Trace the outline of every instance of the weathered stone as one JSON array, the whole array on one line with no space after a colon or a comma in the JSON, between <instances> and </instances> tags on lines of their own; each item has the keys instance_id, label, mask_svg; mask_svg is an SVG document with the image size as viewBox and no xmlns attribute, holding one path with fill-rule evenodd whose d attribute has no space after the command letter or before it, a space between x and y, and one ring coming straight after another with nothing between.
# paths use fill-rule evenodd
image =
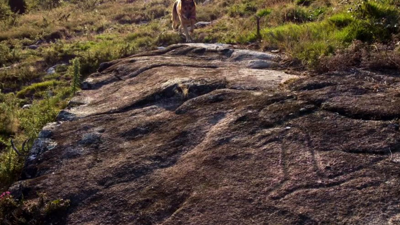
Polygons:
<instances>
[{"instance_id":1,"label":"weathered stone","mask_svg":"<svg viewBox=\"0 0 400 225\"><path fill-rule=\"evenodd\" d=\"M62 110L57 116L56 120L59 121L70 121L75 119L76 117L77 116L72 113Z\"/></svg>"},{"instance_id":2,"label":"weathered stone","mask_svg":"<svg viewBox=\"0 0 400 225\"><path fill-rule=\"evenodd\" d=\"M84 151L85 150L75 147L73 148L69 148L64 151L62 157L64 159L69 159L78 158L78 157L83 155Z\"/></svg>"},{"instance_id":3,"label":"weathered stone","mask_svg":"<svg viewBox=\"0 0 400 225\"><path fill-rule=\"evenodd\" d=\"M27 109L31 108L32 104L26 104L22 106L22 109Z\"/></svg>"},{"instance_id":4,"label":"weathered stone","mask_svg":"<svg viewBox=\"0 0 400 225\"><path fill-rule=\"evenodd\" d=\"M29 45L28 48L34 50L35 50L40 47L37 45Z\"/></svg>"},{"instance_id":5,"label":"weathered stone","mask_svg":"<svg viewBox=\"0 0 400 225\"><path fill-rule=\"evenodd\" d=\"M235 61L254 60L258 59L259 60L264 60L275 61L279 60L279 57L277 55L264 52L259 52L248 50L235 50L230 59L230 60Z\"/></svg>"},{"instance_id":6,"label":"weathered stone","mask_svg":"<svg viewBox=\"0 0 400 225\"><path fill-rule=\"evenodd\" d=\"M49 138L37 138L34 143L29 153L28 160L28 162L31 162L37 160L38 157L47 151L54 149L57 145L57 143L53 140Z\"/></svg>"},{"instance_id":7,"label":"weathered stone","mask_svg":"<svg viewBox=\"0 0 400 225\"><path fill-rule=\"evenodd\" d=\"M38 138L51 138L51 135L52 137L54 131L59 124L55 122L54 123L50 123L48 124L44 127L42 129L38 136Z\"/></svg>"},{"instance_id":8,"label":"weathered stone","mask_svg":"<svg viewBox=\"0 0 400 225\"><path fill-rule=\"evenodd\" d=\"M79 142L80 144L85 145L90 145L99 143L101 141L101 137L100 134L96 133L85 133L87 134L83 134L82 138Z\"/></svg>"},{"instance_id":9,"label":"weathered stone","mask_svg":"<svg viewBox=\"0 0 400 225\"><path fill-rule=\"evenodd\" d=\"M194 25L196 28L202 28L210 25L211 23L212 22L200 21L198 22Z\"/></svg>"},{"instance_id":10,"label":"weathered stone","mask_svg":"<svg viewBox=\"0 0 400 225\"><path fill-rule=\"evenodd\" d=\"M100 64L98 70L98 72L101 72L105 70L114 64L111 62L104 62Z\"/></svg>"},{"instance_id":11,"label":"weathered stone","mask_svg":"<svg viewBox=\"0 0 400 225\"><path fill-rule=\"evenodd\" d=\"M72 101L80 104L72 104L57 117L67 121L55 127L52 133L36 140L21 178L26 179L13 186L16 193L23 193L25 200L37 199L37 192L46 193L50 199L71 199L71 206L62 224L313 224L390 224L399 222L400 182L400 134L396 121L400 114L399 77L370 73L338 73L300 77L277 70L245 68L253 62L279 63L279 57L273 54L235 49L230 45L210 44L182 44L113 61L107 69L89 76L90 88L79 93ZM378 83L380 88L378 94L374 88Z\"/></svg>"},{"instance_id":12,"label":"weathered stone","mask_svg":"<svg viewBox=\"0 0 400 225\"><path fill-rule=\"evenodd\" d=\"M48 68L46 71L47 74L55 74L56 73L56 69L54 65L53 67Z\"/></svg>"},{"instance_id":13,"label":"weathered stone","mask_svg":"<svg viewBox=\"0 0 400 225\"><path fill-rule=\"evenodd\" d=\"M247 68L256 69L278 68L280 66L277 63L268 61L260 60L253 60L248 63Z\"/></svg>"}]
</instances>

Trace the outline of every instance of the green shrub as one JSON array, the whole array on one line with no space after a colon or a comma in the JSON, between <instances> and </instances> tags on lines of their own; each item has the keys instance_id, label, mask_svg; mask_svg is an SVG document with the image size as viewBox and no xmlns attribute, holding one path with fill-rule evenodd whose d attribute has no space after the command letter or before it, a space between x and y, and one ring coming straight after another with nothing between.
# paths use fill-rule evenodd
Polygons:
<instances>
[{"instance_id":1,"label":"green shrub","mask_svg":"<svg viewBox=\"0 0 400 225\"><path fill-rule=\"evenodd\" d=\"M262 32L262 36L265 42L271 46L283 49L293 57L301 60L306 65L312 67L316 65L321 57L334 53L334 49L341 47L341 41L336 39L336 31L334 26L327 22L310 22L312 23L300 24L289 24L275 28L265 29Z\"/></svg>"},{"instance_id":2,"label":"green shrub","mask_svg":"<svg viewBox=\"0 0 400 225\"><path fill-rule=\"evenodd\" d=\"M246 44L254 42L259 39L258 38L258 37L256 33L255 32L251 32L247 34L243 34L241 35L237 38L237 42L241 43L242 44Z\"/></svg>"},{"instance_id":3,"label":"green shrub","mask_svg":"<svg viewBox=\"0 0 400 225\"><path fill-rule=\"evenodd\" d=\"M255 3L251 2L244 2L246 3L235 4L229 8L228 15L232 17L240 16L241 17L250 15L254 14L257 10L257 7Z\"/></svg>"},{"instance_id":4,"label":"green shrub","mask_svg":"<svg viewBox=\"0 0 400 225\"><path fill-rule=\"evenodd\" d=\"M352 24L350 24L348 28L349 32L349 37L357 39L362 41L369 42L379 41L384 42L390 40L393 34L398 34L400 30L399 31L400 10L394 5L392 1L388 0L377 1L367 0L357 0L349 10L349 12L355 19Z\"/></svg>"},{"instance_id":5,"label":"green shrub","mask_svg":"<svg viewBox=\"0 0 400 225\"><path fill-rule=\"evenodd\" d=\"M146 37L151 37L151 35L147 33L143 32L135 32L130 34L129 34L123 39L126 41L134 41L139 38Z\"/></svg>"},{"instance_id":6,"label":"green shrub","mask_svg":"<svg viewBox=\"0 0 400 225\"><path fill-rule=\"evenodd\" d=\"M164 16L168 14L164 5L155 5L146 10L146 13L145 13L147 20L153 20Z\"/></svg>"},{"instance_id":7,"label":"green shrub","mask_svg":"<svg viewBox=\"0 0 400 225\"><path fill-rule=\"evenodd\" d=\"M34 100L31 105L30 109L21 110L19 118L20 124L20 128L28 138L35 139L42 128L44 126L48 123L54 121L59 111L65 105L66 97L70 97L64 94L66 91L60 88L55 96L50 96L55 94L49 92L49 95L45 99L41 100Z\"/></svg>"},{"instance_id":8,"label":"green shrub","mask_svg":"<svg viewBox=\"0 0 400 225\"><path fill-rule=\"evenodd\" d=\"M74 48L82 48L82 47L78 41L75 45L66 44L63 40L60 40L56 42L51 44L48 48L44 49L42 53L44 59L48 65L53 65L59 62L64 58L72 58L75 56L74 52ZM80 50L84 50L86 49L82 49Z\"/></svg>"},{"instance_id":9,"label":"green shrub","mask_svg":"<svg viewBox=\"0 0 400 225\"><path fill-rule=\"evenodd\" d=\"M7 191L0 195L0 218L2 218L2 224L29 224L36 225L43 224L47 223L52 220L57 220L59 223L60 216L67 210L70 205L70 200L58 199L51 201L47 198L45 194L39 194L39 200L29 203L29 204L23 200L18 200L14 199L12 195Z\"/></svg>"},{"instance_id":10,"label":"green shrub","mask_svg":"<svg viewBox=\"0 0 400 225\"><path fill-rule=\"evenodd\" d=\"M6 4L5 0L1 0L0 3L0 21L3 21L7 19L11 16L12 13L10 7Z\"/></svg>"},{"instance_id":11,"label":"green shrub","mask_svg":"<svg viewBox=\"0 0 400 225\"><path fill-rule=\"evenodd\" d=\"M148 36L144 36L144 37L137 38L134 43L135 45L135 46L139 47L143 47L152 46L152 44L154 40L153 38Z\"/></svg>"},{"instance_id":12,"label":"green shrub","mask_svg":"<svg viewBox=\"0 0 400 225\"><path fill-rule=\"evenodd\" d=\"M15 97L13 93L5 95L4 94L0 94L1 95L0 108L0 135L12 135L16 133L18 131L19 127L18 110L20 102L21 101L16 98Z\"/></svg>"},{"instance_id":13,"label":"green shrub","mask_svg":"<svg viewBox=\"0 0 400 225\"><path fill-rule=\"evenodd\" d=\"M208 7L206 4L205 6L201 5L197 5L198 10L197 10L196 14L198 21L210 21L215 20L222 17L226 14L226 11L223 7L222 9L217 7Z\"/></svg>"},{"instance_id":14,"label":"green shrub","mask_svg":"<svg viewBox=\"0 0 400 225\"><path fill-rule=\"evenodd\" d=\"M3 65L7 65L11 63L13 63L21 59L21 55L20 50L10 48L5 44L0 43L0 67Z\"/></svg>"},{"instance_id":15,"label":"green shrub","mask_svg":"<svg viewBox=\"0 0 400 225\"><path fill-rule=\"evenodd\" d=\"M28 9L33 10L50 10L58 7L62 5L63 1L64 0L25 0L27 4Z\"/></svg>"},{"instance_id":16,"label":"green shrub","mask_svg":"<svg viewBox=\"0 0 400 225\"><path fill-rule=\"evenodd\" d=\"M47 91L51 89L49 88L57 88L55 87L61 83L59 81L49 80L51 81L47 81L39 83L35 83L29 86L22 89L21 91L17 92L17 95L15 95L19 98L23 98L27 97L31 98L34 96L41 98L41 99L45 97L46 93L43 91Z\"/></svg>"},{"instance_id":17,"label":"green shrub","mask_svg":"<svg viewBox=\"0 0 400 225\"><path fill-rule=\"evenodd\" d=\"M19 178L20 172L23 166L24 162L23 158L22 158L16 154L14 150L10 147L8 147L7 151L2 152L0 155L1 160L0 161L0 180L1 184L0 186L0 190L2 190L8 187L14 180Z\"/></svg>"},{"instance_id":18,"label":"green shrub","mask_svg":"<svg viewBox=\"0 0 400 225\"><path fill-rule=\"evenodd\" d=\"M303 23L311 21L316 21L322 13L323 14L326 10L326 8L318 8L312 9L314 8L308 8L301 6L294 5L290 5L284 9L282 16L282 20L286 22Z\"/></svg>"},{"instance_id":19,"label":"green shrub","mask_svg":"<svg viewBox=\"0 0 400 225\"><path fill-rule=\"evenodd\" d=\"M164 32L157 36L155 43L156 42L158 46L166 46L175 43L182 42L183 38L176 32Z\"/></svg>"},{"instance_id":20,"label":"green shrub","mask_svg":"<svg viewBox=\"0 0 400 225\"><path fill-rule=\"evenodd\" d=\"M8 91L16 91L22 86L32 82L32 80L34 80L43 75L42 73L35 70L34 68L27 65L22 64L17 67L11 67L11 68L0 71L0 89Z\"/></svg>"},{"instance_id":21,"label":"green shrub","mask_svg":"<svg viewBox=\"0 0 400 225\"><path fill-rule=\"evenodd\" d=\"M325 56L331 55L334 51L336 46L330 44L325 41L316 41L312 42L307 42L303 44L298 46L295 50L296 53L293 55L297 58L303 61L304 64L312 68L315 68L318 64L321 58Z\"/></svg>"},{"instance_id":22,"label":"green shrub","mask_svg":"<svg viewBox=\"0 0 400 225\"><path fill-rule=\"evenodd\" d=\"M32 103L30 108L22 109L21 105L26 104L26 100L22 100L13 94L0 94L0 137L2 145L5 150L0 153L0 191L8 187L19 175L24 163L24 158L17 155L10 146L10 139L12 135L19 150L22 149L21 145L24 140L30 139L30 145L37 136L42 127L49 122L54 121L60 109L65 108L69 99L72 95L70 88L66 88L58 87L57 89L51 85L56 84L60 86L65 85L58 82L45 82L40 85L35 86L36 88L30 88L36 89L37 87L46 88L42 95L42 99L34 100Z\"/></svg>"},{"instance_id":23,"label":"green shrub","mask_svg":"<svg viewBox=\"0 0 400 225\"><path fill-rule=\"evenodd\" d=\"M272 10L270 9L265 8L267 9L262 9L257 11L256 16L261 17L259 18L267 16L270 14L271 14Z\"/></svg>"},{"instance_id":24,"label":"green shrub","mask_svg":"<svg viewBox=\"0 0 400 225\"><path fill-rule=\"evenodd\" d=\"M336 26L336 27L341 28L345 27L349 25L353 22L354 22L354 19L351 14L347 13L342 13L338 14L331 16L328 20Z\"/></svg>"}]
</instances>

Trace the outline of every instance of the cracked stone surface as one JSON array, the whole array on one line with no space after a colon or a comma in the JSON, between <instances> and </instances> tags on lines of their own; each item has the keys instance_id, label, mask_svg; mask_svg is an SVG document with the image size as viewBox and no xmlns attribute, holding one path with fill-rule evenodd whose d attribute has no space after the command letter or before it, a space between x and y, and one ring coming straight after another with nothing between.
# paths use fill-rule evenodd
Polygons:
<instances>
[{"instance_id":1,"label":"cracked stone surface","mask_svg":"<svg viewBox=\"0 0 400 225\"><path fill-rule=\"evenodd\" d=\"M44 192L51 199L63 198L71 200L71 206L64 218L51 224L161 224L165 225L192 224L400 224L400 136L398 119L400 115L400 77L360 71L303 77L287 74L279 70L279 57L264 53L233 49L228 45L185 44L171 46L157 51L144 53L103 64L98 73L92 74L85 82L84 89L60 115L58 124L51 127L51 135L32 149L48 149L33 152L34 156L27 163L21 179L11 188L15 196L23 194L25 199L36 199L37 193ZM49 142L52 148L40 146ZM254 67L254 61L263 68Z\"/></svg>"}]
</instances>

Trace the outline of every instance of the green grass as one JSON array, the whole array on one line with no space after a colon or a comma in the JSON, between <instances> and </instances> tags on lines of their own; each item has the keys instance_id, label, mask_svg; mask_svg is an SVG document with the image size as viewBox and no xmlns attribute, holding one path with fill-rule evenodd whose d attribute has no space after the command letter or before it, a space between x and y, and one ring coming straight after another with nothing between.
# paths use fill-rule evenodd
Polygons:
<instances>
[{"instance_id":1,"label":"green grass","mask_svg":"<svg viewBox=\"0 0 400 225\"><path fill-rule=\"evenodd\" d=\"M238 4L235 4L229 8L228 15L232 17L236 17L238 16L240 17L253 15L257 10L257 5L253 2L242 2Z\"/></svg>"},{"instance_id":2,"label":"green grass","mask_svg":"<svg viewBox=\"0 0 400 225\"><path fill-rule=\"evenodd\" d=\"M313 23L297 24L292 23L274 28L264 29L262 33L263 40L267 42L269 46L273 46L284 50L295 58L302 60L304 64L312 66L318 63L319 58L333 53L335 48L336 49L343 46L343 42L340 40L335 38L335 34L337 31L334 26L326 22L311 22Z\"/></svg>"},{"instance_id":3,"label":"green grass","mask_svg":"<svg viewBox=\"0 0 400 225\"><path fill-rule=\"evenodd\" d=\"M55 88L59 85L60 85L60 82L55 80L49 80L51 81L46 81L38 83L35 83L29 86L22 89L23 90L18 91L16 97L19 98L23 99L24 98L32 98L34 97L39 98L43 98L45 95L45 91L48 91Z\"/></svg>"},{"instance_id":4,"label":"green grass","mask_svg":"<svg viewBox=\"0 0 400 225\"><path fill-rule=\"evenodd\" d=\"M66 107L68 100L72 95L71 87L56 87L57 83L53 81L49 81L29 86L17 94L27 93L33 90L37 91L40 90L40 94L42 97L37 100L29 101L18 97L12 93L6 94L0 94L0 122L2 125L0 131L0 138L6 150L0 153L0 182L2 185L2 189L18 178L22 165L23 167L24 158L17 155L12 149L10 143L10 138L14 139L17 146L20 150L22 143L26 140L30 140L29 145L31 145L44 125L49 122L54 121L56 116L60 110ZM22 109L22 106L28 103L32 104L30 108ZM23 152L21 153L25 154L28 152Z\"/></svg>"},{"instance_id":5,"label":"green grass","mask_svg":"<svg viewBox=\"0 0 400 225\"><path fill-rule=\"evenodd\" d=\"M356 21L350 13L339 13L341 14L336 14L328 18L329 23L330 22L338 28L341 28L349 26L352 22Z\"/></svg>"}]
</instances>

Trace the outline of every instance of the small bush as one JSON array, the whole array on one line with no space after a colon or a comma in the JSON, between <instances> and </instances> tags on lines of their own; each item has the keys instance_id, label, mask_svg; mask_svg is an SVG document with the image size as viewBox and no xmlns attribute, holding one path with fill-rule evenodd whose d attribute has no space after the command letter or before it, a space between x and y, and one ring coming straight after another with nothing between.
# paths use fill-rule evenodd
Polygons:
<instances>
[{"instance_id":1,"label":"small bush","mask_svg":"<svg viewBox=\"0 0 400 225\"><path fill-rule=\"evenodd\" d=\"M289 6L284 10L282 15L282 19L284 22L303 23L311 21L315 21L318 19L320 15L324 13L326 9L324 8L318 8L312 9L300 6L292 5L290 6Z\"/></svg>"},{"instance_id":2,"label":"small bush","mask_svg":"<svg viewBox=\"0 0 400 225\"><path fill-rule=\"evenodd\" d=\"M0 89L1 89L8 92L13 91L17 91L21 86L26 85L30 83L39 77L43 75L42 73L37 71L32 67L25 65L22 64L17 67L13 67L0 71Z\"/></svg>"},{"instance_id":3,"label":"small bush","mask_svg":"<svg viewBox=\"0 0 400 225\"><path fill-rule=\"evenodd\" d=\"M333 23L336 27L341 28L348 26L353 22L354 22L354 18L348 13L342 13L334 15L328 19L331 23Z\"/></svg>"},{"instance_id":4,"label":"small bush","mask_svg":"<svg viewBox=\"0 0 400 225\"><path fill-rule=\"evenodd\" d=\"M139 38L147 37L151 37L151 35L147 33L143 32L137 32L130 34L125 37L124 40L127 41L134 41Z\"/></svg>"},{"instance_id":5,"label":"small bush","mask_svg":"<svg viewBox=\"0 0 400 225\"><path fill-rule=\"evenodd\" d=\"M48 123L54 121L59 111L65 104L66 97L70 97L64 94L65 90L62 89L57 91L57 93L51 92L47 92L49 93L45 99L41 100L34 100L32 103L30 108L21 111L19 117L20 124L20 128L28 138L32 139L36 138L42 127Z\"/></svg>"},{"instance_id":6,"label":"small bush","mask_svg":"<svg viewBox=\"0 0 400 225\"><path fill-rule=\"evenodd\" d=\"M312 68L315 68L319 63L322 57L327 56L333 54L335 47L335 46L325 42L326 41L317 41L313 42L307 42L303 44L298 46L299 49L296 49L296 54L294 54L298 59L303 60L303 64L304 64Z\"/></svg>"},{"instance_id":7,"label":"small bush","mask_svg":"<svg viewBox=\"0 0 400 225\"><path fill-rule=\"evenodd\" d=\"M10 40L15 39L25 39L23 38L30 39L36 39L45 33L50 33L55 28L50 26L43 29L29 25L19 26L21 27L17 27L12 23L16 23L14 22L10 22L10 24L11 28L9 30L5 31L0 30L0 41Z\"/></svg>"},{"instance_id":8,"label":"small bush","mask_svg":"<svg viewBox=\"0 0 400 225\"><path fill-rule=\"evenodd\" d=\"M152 44L154 40L154 39L148 36L144 36L144 37L137 38L134 43L137 47L143 47L152 46Z\"/></svg>"},{"instance_id":9,"label":"small bush","mask_svg":"<svg viewBox=\"0 0 400 225\"><path fill-rule=\"evenodd\" d=\"M12 12L9 6L4 2L0 1L0 21L3 21L7 19L11 16Z\"/></svg>"},{"instance_id":10,"label":"small bush","mask_svg":"<svg viewBox=\"0 0 400 225\"><path fill-rule=\"evenodd\" d=\"M207 6L198 5L197 7L198 9L196 13L196 14L198 21L210 21L215 20L222 17L226 14L226 10L222 9L218 7L209 7L206 5Z\"/></svg>"},{"instance_id":11,"label":"small bush","mask_svg":"<svg viewBox=\"0 0 400 225\"><path fill-rule=\"evenodd\" d=\"M258 8L255 4L250 2L246 2L246 3L235 4L229 8L228 15L232 17L237 17L237 16L241 17L250 15L254 14L257 10Z\"/></svg>"},{"instance_id":12,"label":"small bush","mask_svg":"<svg viewBox=\"0 0 400 225\"><path fill-rule=\"evenodd\" d=\"M370 69L375 70L389 70L396 71L400 70L400 53L393 50L393 46L384 45L380 44L369 45L358 40L352 42L352 44L348 48L339 50L333 55L326 57L321 58L319 64L316 68L317 72L340 71L347 70L354 67L361 67Z\"/></svg>"},{"instance_id":13,"label":"small bush","mask_svg":"<svg viewBox=\"0 0 400 225\"><path fill-rule=\"evenodd\" d=\"M238 36L237 40L239 43L246 44L251 43L259 39L258 38L258 37L256 32L243 32Z\"/></svg>"},{"instance_id":14,"label":"small bush","mask_svg":"<svg viewBox=\"0 0 400 225\"><path fill-rule=\"evenodd\" d=\"M23 200L19 201L14 199L10 192L4 192L0 197L0 218L2 218L2 224L24 224L37 225L42 224L49 223L54 220L59 222L60 218L70 205L70 200L58 199L51 201L47 199L46 195L40 193L38 201L32 202L27 202Z\"/></svg>"},{"instance_id":15,"label":"small bush","mask_svg":"<svg viewBox=\"0 0 400 225\"><path fill-rule=\"evenodd\" d=\"M58 84L59 86L60 82L52 80L51 81L47 81L39 83L35 83L29 86L22 89L21 91L17 92L17 95L15 95L19 98L24 98L28 97L31 98L35 96L40 98L41 99L45 97L46 93L43 92L51 89L49 88L55 88Z\"/></svg>"},{"instance_id":16,"label":"small bush","mask_svg":"<svg viewBox=\"0 0 400 225\"><path fill-rule=\"evenodd\" d=\"M399 33L400 29L400 10L394 6L390 0L374 1L370 0L359 0L349 9L349 13L356 19L350 26L349 31L351 36L359 40L367 42L379 41L384 42L390 40L393 34Z\"/></svg>"},{"instance_id":17,"label":"small bush","mask_svg":"<svg viewBox=\"0 0 400 225\"><path fill-rule=\"evenodd\" d=\"M14 94L6 94L8 95L1 94L1 98L0 100L4 100L0 102L0 135L13 135L17 132L18 132L20 121L19 123L18 114L18 109L20 101L19 100L15 98Z\"/></svg>"},{"instance_id":18,"label":"small bush","mask_svg":"<svg viewBox=\"0 0 400 225\"><path fill-rule=\"evenodd\" d=\"M299 7L294 7L292 8L288 8L285 14L285 16L284 21L289 22L293 22L302 23L310 20L305 8Z\"/></svg>"},{"instance_id":19,"label":"small bush","mask_svg":"<svg viewBox=\"0 0 400 225\"><path fill-rule=\"evenodd\" d=\"M146 18L147 20L151 20L159 18L164 16L168 14L166 10L164 5L156 5L152 7L151 8L146 10Z\"/></svg>"},{"instance_id":20,"label":"small bush","mask_svg":"<svg viewBox=\"0 0 400 225\"><path fill-rule=\"evenodd\" d=\"M270 14L271 14L272 10L270 9L260 9L262 10L258 10L256 14L256 16L261 17L259 18L267 16Z\"/></svg>"},{"instance_id":21,"label":"small bush","mask_svg":"<svg viewBox=\"0 0 400 225\"><path fill-rule=\"evenodd\" d=\"M0 43L0 66L5 65L7 65L15 62L21 59L21 55L20 50L14 49L12 49L5 44Z\"/></svg>"},{"instance_id":22,"label":"small bush","mask_svg":"<svg viewBox=\"0 0 400 225\"><path fill-rule=\"evenodd\" d=\"M264 40L269 46L276 47L283 49L294 58L301 60L306 66L313 67L317 65L318 61L321 57L329 55L333 53L335 49L341 47L341 42L335 38L335 28L329 23L311 22L313 23L301 24L290 24L271 29L266 29L261 32Z\"/></svg>"},{"instance_id":23,"label":"small bush","mask_svg":"<svg viewBox=\"0 0 400 225\"><path fill-rule=\"evenodd\" d=\"M157 45L162 46L166 46L174 43L178 43L183 41L184 40L183 37L176 32L164 32L157 36L156 41Z\"/></svg>"}]
</instances>

